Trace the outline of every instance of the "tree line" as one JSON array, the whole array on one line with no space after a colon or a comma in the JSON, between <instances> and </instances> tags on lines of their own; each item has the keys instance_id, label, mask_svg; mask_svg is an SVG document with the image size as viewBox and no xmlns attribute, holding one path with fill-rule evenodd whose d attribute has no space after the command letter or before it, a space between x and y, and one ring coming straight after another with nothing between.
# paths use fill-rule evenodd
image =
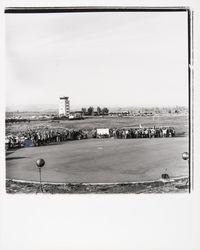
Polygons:
<instances>
[{"instance_id":1,"label":"tree line","mask_svg":"<svg viewBox=\"0 0 200 250\"><path fill-rule=\"evenodd\" d=\"M82 111L83 115L87 115L91 116L96 115L98 116L103 115L108 115L109 113L109 109L106 107L101 108L101 107L98 106L96 109L96 112L94 108L95 107L90 106L89 108L82 108Z\"/></svg>"}]
</instances>

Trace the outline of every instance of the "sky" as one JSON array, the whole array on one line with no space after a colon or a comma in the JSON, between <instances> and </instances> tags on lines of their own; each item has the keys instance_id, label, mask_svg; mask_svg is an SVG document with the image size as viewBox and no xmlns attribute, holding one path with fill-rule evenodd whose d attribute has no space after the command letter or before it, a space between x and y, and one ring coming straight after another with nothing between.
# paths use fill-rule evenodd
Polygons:
<instances>
[{"instance_id":1,"label":"sky","mask_svg":"<svg viewBox=\"0 0 200 250\"><path fill-rule=\"evenodd\" d=\"M61 96L69 96L72 106L96 105L112 107L137 106L172 106L176 105L187 106L188 98L187 17L186 12L168 12L164 13L154 12L126 12L116 13L68 13L34 14L6 14L6 107L23 107L31 105L57 105Z\"/></svg>"}]
</instances>

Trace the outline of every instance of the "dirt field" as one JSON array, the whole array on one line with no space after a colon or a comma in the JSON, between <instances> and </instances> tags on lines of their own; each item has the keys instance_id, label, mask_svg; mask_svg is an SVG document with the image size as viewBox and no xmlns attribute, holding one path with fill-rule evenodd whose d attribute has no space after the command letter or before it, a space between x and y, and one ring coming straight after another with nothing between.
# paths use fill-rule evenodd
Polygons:
<instances>
[{"instance_id":1,"label":"dirt field","mask_svg":"<svg viewBox=\"0 0 200 250\"><path fill-rule=\"evenodd\" d=\"M31 148L23 148L7 155L6 162L6 177L13 179L33 180L38 181L39 177L35 162L39 158L44 158L46 162L43 172L42 180L49 182L74 182L105 183L156 180L160 179L161 175L166 169L170 177L175 177L188 176L188 166L187 162L182 160L181 153L188 150L188 138L181 138L166 138L144 139L91 139L79 141L69 141L65 143L57 145L51 145Z\"/></svg>"}]
</instances>

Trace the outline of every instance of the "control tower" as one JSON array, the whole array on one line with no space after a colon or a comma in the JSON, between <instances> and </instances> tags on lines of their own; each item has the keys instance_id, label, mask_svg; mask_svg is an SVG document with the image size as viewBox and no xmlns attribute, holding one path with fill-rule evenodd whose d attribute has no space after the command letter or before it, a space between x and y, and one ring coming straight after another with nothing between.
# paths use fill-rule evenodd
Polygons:
<instances>
[{"instance_id":1,"label":"control tower","mask_svg":"<svg viewBox=\"0 0 200 250\"><path fill-rule=\"evenodd\" d=\"M62 116L69 117L70 111L70 106L69 97L63 96L64 97L60 97L59 100L59 116Z\"/></svg>"}]
</instances>

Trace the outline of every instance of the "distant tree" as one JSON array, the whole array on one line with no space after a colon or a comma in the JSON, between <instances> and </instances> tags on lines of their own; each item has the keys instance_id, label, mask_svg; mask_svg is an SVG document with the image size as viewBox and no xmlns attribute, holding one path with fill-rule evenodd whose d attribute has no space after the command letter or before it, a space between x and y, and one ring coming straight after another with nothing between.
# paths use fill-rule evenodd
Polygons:
<instances>
[{"instance_id":1,"label":"distant tree","mask_svg":"<svg viewBox=\"0 0 200 250\"><path fill-rule=\"evenodd\" d=\"M100 115L101 115L101 111L102 112L100 107L97 107L97 114Z\"/></svg>"},{"instance_id":2,"label":"distant tree","mask_svg":"<svg viewBox=\"0 0 200 250\"><path fill-rule=\"evenodd\" d=\"M89 107L88 110L88 115L93 115L94 109L93 107Z\"/></svg>"},{"instance_id":3,"label":"distant tree","mask_svg":"<svg viewBox=\"0 0 200 250\"><path fill-rule=\"evenodd\" d=\"M109 109L106 107L105 106L102 110L102 114L105 115L107 115L109 113Z\"/></svg>"},{"instance_id":4,"label":"distant tree","mask_svg":"<svg viewBox=\"0 0 200 250\"><path fill-rule=\"evenodd\" d=\"M154 112L158 114L159 113L161 113L161 110L157 107L155 107Z\"/></svg>"},{"instance_id":5,"label":"distant tree","mask_svg":"<svg viewBox=\"0 0 200 250\"><path fill-rule=\"evenodd\" d=\"M82 108L83 115L85 115L87 111L86 108Z\"/></svg>"}]
</instances>

